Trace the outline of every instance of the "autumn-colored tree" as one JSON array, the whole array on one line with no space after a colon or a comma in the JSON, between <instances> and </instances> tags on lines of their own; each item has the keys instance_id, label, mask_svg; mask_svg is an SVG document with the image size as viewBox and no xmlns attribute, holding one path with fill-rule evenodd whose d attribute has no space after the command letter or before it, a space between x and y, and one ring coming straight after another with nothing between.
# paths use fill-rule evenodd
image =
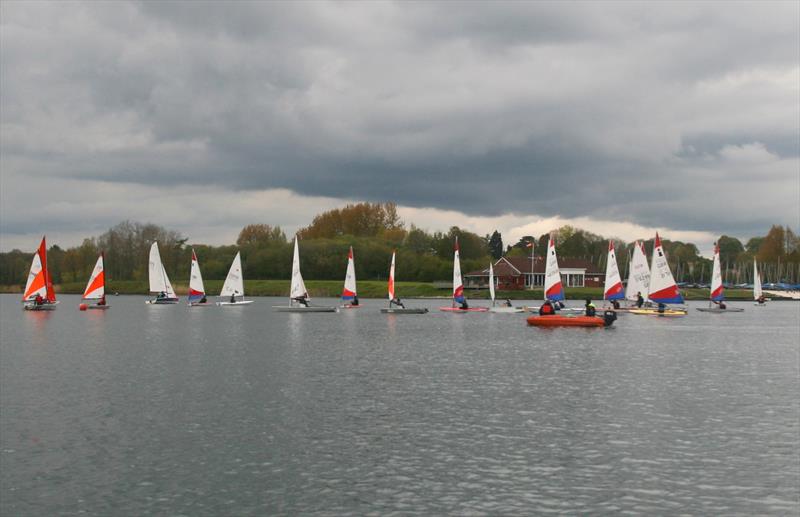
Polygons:
<instances>
[{"instance_id":1,"label":"autumn-colored tree","mask_svg":"<svg viewBox=\"0 0 800 517\"><path fill-rule=\"evenodd\" d=\"M785 255L785 232L783 227L779 225L773 225L759 247L756 257L760 263L775 263Z\"/></svg>"},{"instance_id":2,"label":"autumn-colored tree","mask_svg":"<svg viewBox=\"0 0 800 517\"><path fill-rule=\"evenodd\" d=\"M359 203L345 206L344 208L331 210L318 215L313 220L311 225L297 232L303 239L330 238L344 235L361 236L376 236L388 231L403 229L403 224L399 217L394 203Z\"/></svg>"},{"instance_id":3,"label":"autumn-colored tree","mask_svg":"<svg viewBox=\"0 0 800 517\"><path fill-rule=\"evenodd\" d=\"M272 243L286 243L286 236L279 226L273 226L266 224L251 224L246 226L241 230L237 239L236 244L241 247L252 246L263 246Z\"/></svg>"}]
</instances>

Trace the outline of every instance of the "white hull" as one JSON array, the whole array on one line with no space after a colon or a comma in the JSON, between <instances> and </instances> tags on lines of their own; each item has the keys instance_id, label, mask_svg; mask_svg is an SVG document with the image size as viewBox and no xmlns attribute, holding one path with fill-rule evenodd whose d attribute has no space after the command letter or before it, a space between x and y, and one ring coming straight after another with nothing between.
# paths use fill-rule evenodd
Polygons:
<instances>
[{"instance_id":1,"label":"white hull","mask_svg":"<svg viewBox=\"0 0 800 517\"><path fill-rule=\"evenodd\" d=\"M301 306L273 306L273 310L280 312L292 312L296 313L311 312L338 312L337 307L323 306L311 306L307 307Z\"/></svg>"},{"instance_id":2,"label":"white hull","mask_svg":"<svg viewBox=\"0 0 800 517\"><path fill-rule=\"evenodd\" d=\"M706 308L697 308L698 311L712 313L740 312L742 312L745 310L742 308L727 308L723 309L718 307L708 307Z\"/></svg>"},{"instance_id":3,"label":"white hull","mask_svg":"<svg viewBox=\"0 0 800 517\"><path fill-rule=\"evenodd\" d=\"M379 312L386 314L425 314L430 311L426 308L382 308Z\"/></svg>"},{"instance_id":4,"label":"white hull","mask_svg":"<svg viewBox=\"0 0 800 517\"><path fill-rule=\"evenodd\" d=\"M498 313L520 313L524 312L524 308L510 307L493 307L489 309L489 312Z\"/></svg>"},{"instance_id":5,"label":"white hull","mask_svg":"<svg viewBox=\"0 0 800 517\"><path fill-rule=\"evenodd\" d=\"M34 302L24 302L23 309L31 311L51 311L56 309L56 305L61 302L56 301L51 303L45 303L37 306Z\"/></svg>"},{"instance_id":6,"label":"white hull","mask_svg":"<svg viewBox=\"0 0 800 517\"><path fill-rule=\"evenodd\" d=\"M242 301L237 301L233 302L227 301L215 302L219 306L240 306L249 305L253 303L255 301L251 300L240 300Z\"/></svg>"},{"instance_id":7,"label":"white hull","mask_svg":"<svg viewBox=\"0 0 800 517\"><path fill-rule=\"evenodd\" d=\"M199 302L189 302L187 305L191 307L211 307L215 306L215 304L208 302L203 303Z\"/></svg>"}]
</instances>

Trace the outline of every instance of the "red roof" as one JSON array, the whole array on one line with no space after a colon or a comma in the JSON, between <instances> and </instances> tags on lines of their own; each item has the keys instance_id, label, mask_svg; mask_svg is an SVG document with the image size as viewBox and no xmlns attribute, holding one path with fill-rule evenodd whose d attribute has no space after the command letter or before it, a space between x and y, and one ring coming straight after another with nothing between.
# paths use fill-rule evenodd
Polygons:
<instances>
[{"instance_id":1,"label":"red roof","mask_svg":"<svg viewBox=\"0 0 800 517\"><path fill-rule=\"evenodd\" d=\"M495 276L517 276L524 273L530 273L531 269L531 257L503 257L495 262L494 267ZM559 258L558 262L561 269L584 269L586 274L597 275L605 274L598 271L595 265L590 261L583 259L563 258ZM545 262L543 257L535 257L533 272L544 274L545 270ZM464 276L488 276L488 268L468 273Z\"/></svg>"}]
</instances>

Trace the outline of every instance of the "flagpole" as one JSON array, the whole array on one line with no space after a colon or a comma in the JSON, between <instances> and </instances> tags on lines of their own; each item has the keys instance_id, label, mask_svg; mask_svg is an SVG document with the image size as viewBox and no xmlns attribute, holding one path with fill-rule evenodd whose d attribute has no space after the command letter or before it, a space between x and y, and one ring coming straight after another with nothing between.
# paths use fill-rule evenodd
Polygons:
<instances>
[{"instance_id":1,"label":"flagpole","mask_svg":"<svg viewBox=\"0 0 800 517\"><path fill-rule=\"evenodd\" d=\"M531 247L531 273L530 290L533 290L534 286L534 267L535 257L534 253L535 247L535 241L530 241Z\"/></svg>"}]
</instances>

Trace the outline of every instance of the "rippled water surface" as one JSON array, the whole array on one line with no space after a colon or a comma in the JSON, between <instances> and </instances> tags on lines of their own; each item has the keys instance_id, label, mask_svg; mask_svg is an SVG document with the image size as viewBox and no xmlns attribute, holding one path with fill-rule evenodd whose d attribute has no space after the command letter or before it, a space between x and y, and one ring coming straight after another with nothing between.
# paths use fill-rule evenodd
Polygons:
<instances>
[{"instance_id":1,"label":"rippled water surface","mask_svg":"<svg viewBox=\"0 0 800 517\"><path fill-rule=\"evenodd\" d=\"M745 313L720 315L696 312L681 320L623 315L611 329L539 329L526 327L523 315L474 314L381 315L382 301L365 300L362 308L334 314L273 313L270 306L285 301L260 297L248 308L146 306L141 297L114 297L107 313L77 311L78 297L65 296L54 313L23 313L15 296L0 297L0 515L95 514L99 515L430 514L506 514L581 513L795 515L800 511L800 388L798 358L800 303L776 302L763 309L744 303ZM441 302L410 302L436 308Z\"/></svg>"}]
</instances>

